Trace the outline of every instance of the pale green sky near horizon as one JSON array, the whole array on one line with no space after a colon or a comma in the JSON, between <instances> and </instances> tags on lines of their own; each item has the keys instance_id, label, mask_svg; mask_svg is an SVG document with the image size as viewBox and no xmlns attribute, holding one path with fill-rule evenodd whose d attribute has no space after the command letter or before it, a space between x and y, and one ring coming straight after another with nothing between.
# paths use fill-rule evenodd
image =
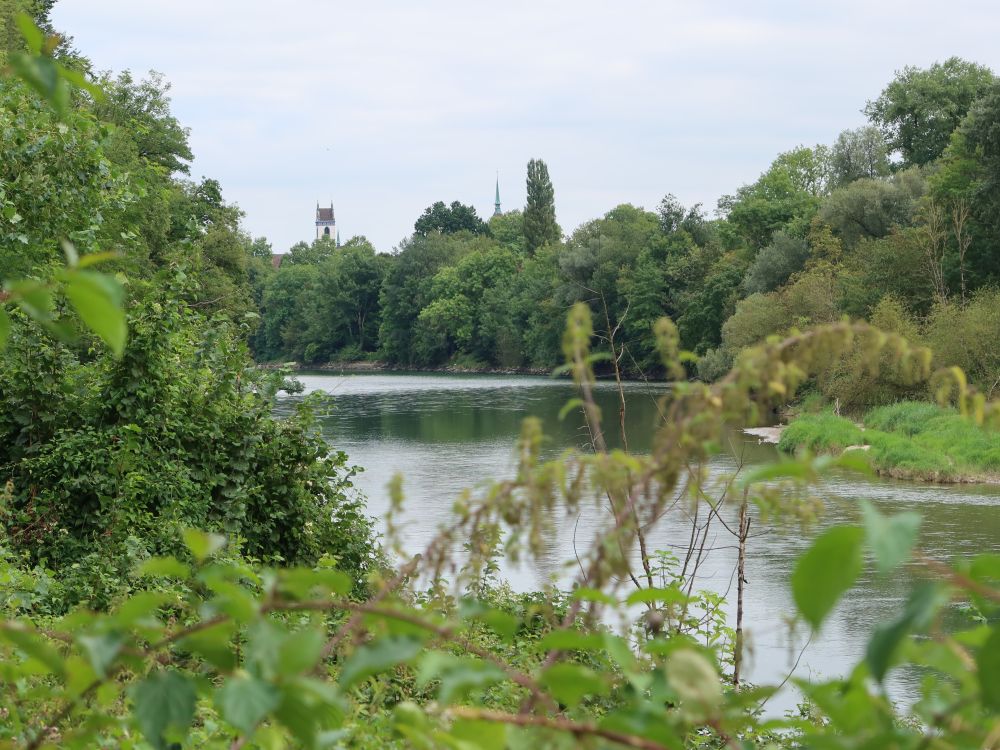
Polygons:
<instances>
[{"instance_id":1,"label":"pale green sky near horizon","mask_svg":"<svg viewBox=\"0 0 1000 750\"><path fill-rule=\"evenodd\" d=\"M801 144L831 143L841 130L865 124L860 109L905 65L925 66L954 54L1000 70L1000 5L983 1L930 2L599 2L592 0L490 3L426 0L420 3L293 0L282 4L228 0L58 0L53 21L100 70L162 71L171 83L174 112L191 131L194 177L209 176L221 181L225 196L245 209L247 230L270 238L278 252L313 236L314 204L334 202L342 239L362 233L387 252L409 233L422 210L435 200L471 202L487 218L492 212L494 180L498 169L504 210L523 205L525 163L534 156L547 160L555 188L558 218L566 232L626 201L653 210L666 192L713 210L719 196L755 179L777 154Z\"/></svg>"}]
</instances>

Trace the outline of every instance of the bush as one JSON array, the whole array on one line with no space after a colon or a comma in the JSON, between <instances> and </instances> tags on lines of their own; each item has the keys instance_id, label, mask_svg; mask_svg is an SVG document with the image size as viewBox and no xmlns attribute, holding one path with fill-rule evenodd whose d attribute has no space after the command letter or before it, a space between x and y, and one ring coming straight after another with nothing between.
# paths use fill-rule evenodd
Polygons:
<instances>
[{"instance_id":1,"label":"bush","mask_svg":"<svg viewBox=\"0 0 1000 750\"><path fill-rule=\"evenodd\" d=\"M0 380L0 426L10 439L0 454L0 471L14 483L6 525L16 551L27 552L33 563L53 568L66 586L66 603L104 607L116 591L102 582L125 581L137 558L177 553L181 529L194 526L239 539L244 554L268 563L311 564L328 553L359 582L379 560L371 525L351 485L353 472L344 453L330 452L314 422L307 402L286 421L271 416L272 398L282 376L251 370L244 345L237 343L228 323L207 323L156 293L135 306L130 313L130 342L120 361L104 354L86 363L77 351L49 342L35 326L19 322L10 347L3 353ZM27 377L42 361L38 353L45 355L44 379ZM30 418L31 414L51 414L58 422Z\"/></svg>"},{"instance_id":2,"label":"bush","mask_svg":"<svg viewBox=\"0 0 1000 750\"><path fill-rule=\"evenodd\" d=\"M937 366L957 366L963 369L970 381L978 386L990 397L1000 392L1000 347L996 346L1000 338L1000 290L982 290L965 306L956 301L939 302L932 310L926 324L926 343L934 352Z\"/></svg>"}]
</instances>

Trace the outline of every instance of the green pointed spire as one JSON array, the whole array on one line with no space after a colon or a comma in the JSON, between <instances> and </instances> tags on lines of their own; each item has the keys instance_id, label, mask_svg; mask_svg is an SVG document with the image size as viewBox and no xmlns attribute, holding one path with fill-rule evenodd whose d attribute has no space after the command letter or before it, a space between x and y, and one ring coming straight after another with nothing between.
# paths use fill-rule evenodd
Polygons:
<instances>
[{"instance_id":1,"label":"green pointed spire","mask_svg":"<svg viewBox=\"0 0 1000 750\"><path fill-rule=\"evenodd\" d=\"M497 177L496 185L495 202L495 208L494 215L501 215L501 204L499 191L499 187L498 174Z\"/></svg>"}]
</instances>

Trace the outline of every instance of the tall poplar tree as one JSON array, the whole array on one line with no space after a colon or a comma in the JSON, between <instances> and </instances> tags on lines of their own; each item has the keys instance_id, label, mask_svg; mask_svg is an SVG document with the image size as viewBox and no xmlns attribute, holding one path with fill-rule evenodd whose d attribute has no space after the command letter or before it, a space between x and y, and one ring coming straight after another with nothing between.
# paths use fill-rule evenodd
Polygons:
<instances>
[{"instance_id":1,"label":"tall poplar tree","mask_svg":"<svg viewBox=\"0 0 1000 750\"><path fill-rule=\"evenodd\" d=\"M541 159L531 159L527 166L527 201L523 216L525 244L529 253L534 254L537 249L548 243L557 241L560 237L561 231L556 222L554 199L554 191L546 165Z\"/></svg>"}]
</instances>

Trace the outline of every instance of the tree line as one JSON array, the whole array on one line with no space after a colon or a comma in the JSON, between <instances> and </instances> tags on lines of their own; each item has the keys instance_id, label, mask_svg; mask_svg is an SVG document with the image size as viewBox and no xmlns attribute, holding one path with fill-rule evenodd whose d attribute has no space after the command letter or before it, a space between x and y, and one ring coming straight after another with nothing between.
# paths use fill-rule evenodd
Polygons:
<instances>
[{"instance_id":1,"label":"tree line","mask_svg":"<svg viewBox=\"0 0 1000 750\"><path fill-rule=\"evenodd\" d=\"M711 379L726 371L740 350L771 335L848 316L872 320L935 346L942 362L964 365L979 383L1000 376L988 343L1000 334L995 288L1000 278L1000 200L1000 146L995 125L1000 114L1000 84L990 69L953 57L924 69L904 68L864 109L870 124L842 132L831 145L800 146L778 155L758 179L721 198L713 215L667 195L653 212L624 203L564 236L556 221L554 190L544 161L528 163L526 207L482 221L470 205L435 203L416 222L415 231L390 253L380 254L362 237L338 249L322 240L294 247L282 267L259 278L262 322L251 341L258 359L307 362L375 358L403 368L447 366L550 369L561 361L561 320L574 302L588 303L606 340L613 331L622 369L634 378L659 374L651 323L664 314L677 322L683 346L700 358L690 374ZM850 378L828 385L839 396L877 397Z\"/></svg>"}]
</instances>

